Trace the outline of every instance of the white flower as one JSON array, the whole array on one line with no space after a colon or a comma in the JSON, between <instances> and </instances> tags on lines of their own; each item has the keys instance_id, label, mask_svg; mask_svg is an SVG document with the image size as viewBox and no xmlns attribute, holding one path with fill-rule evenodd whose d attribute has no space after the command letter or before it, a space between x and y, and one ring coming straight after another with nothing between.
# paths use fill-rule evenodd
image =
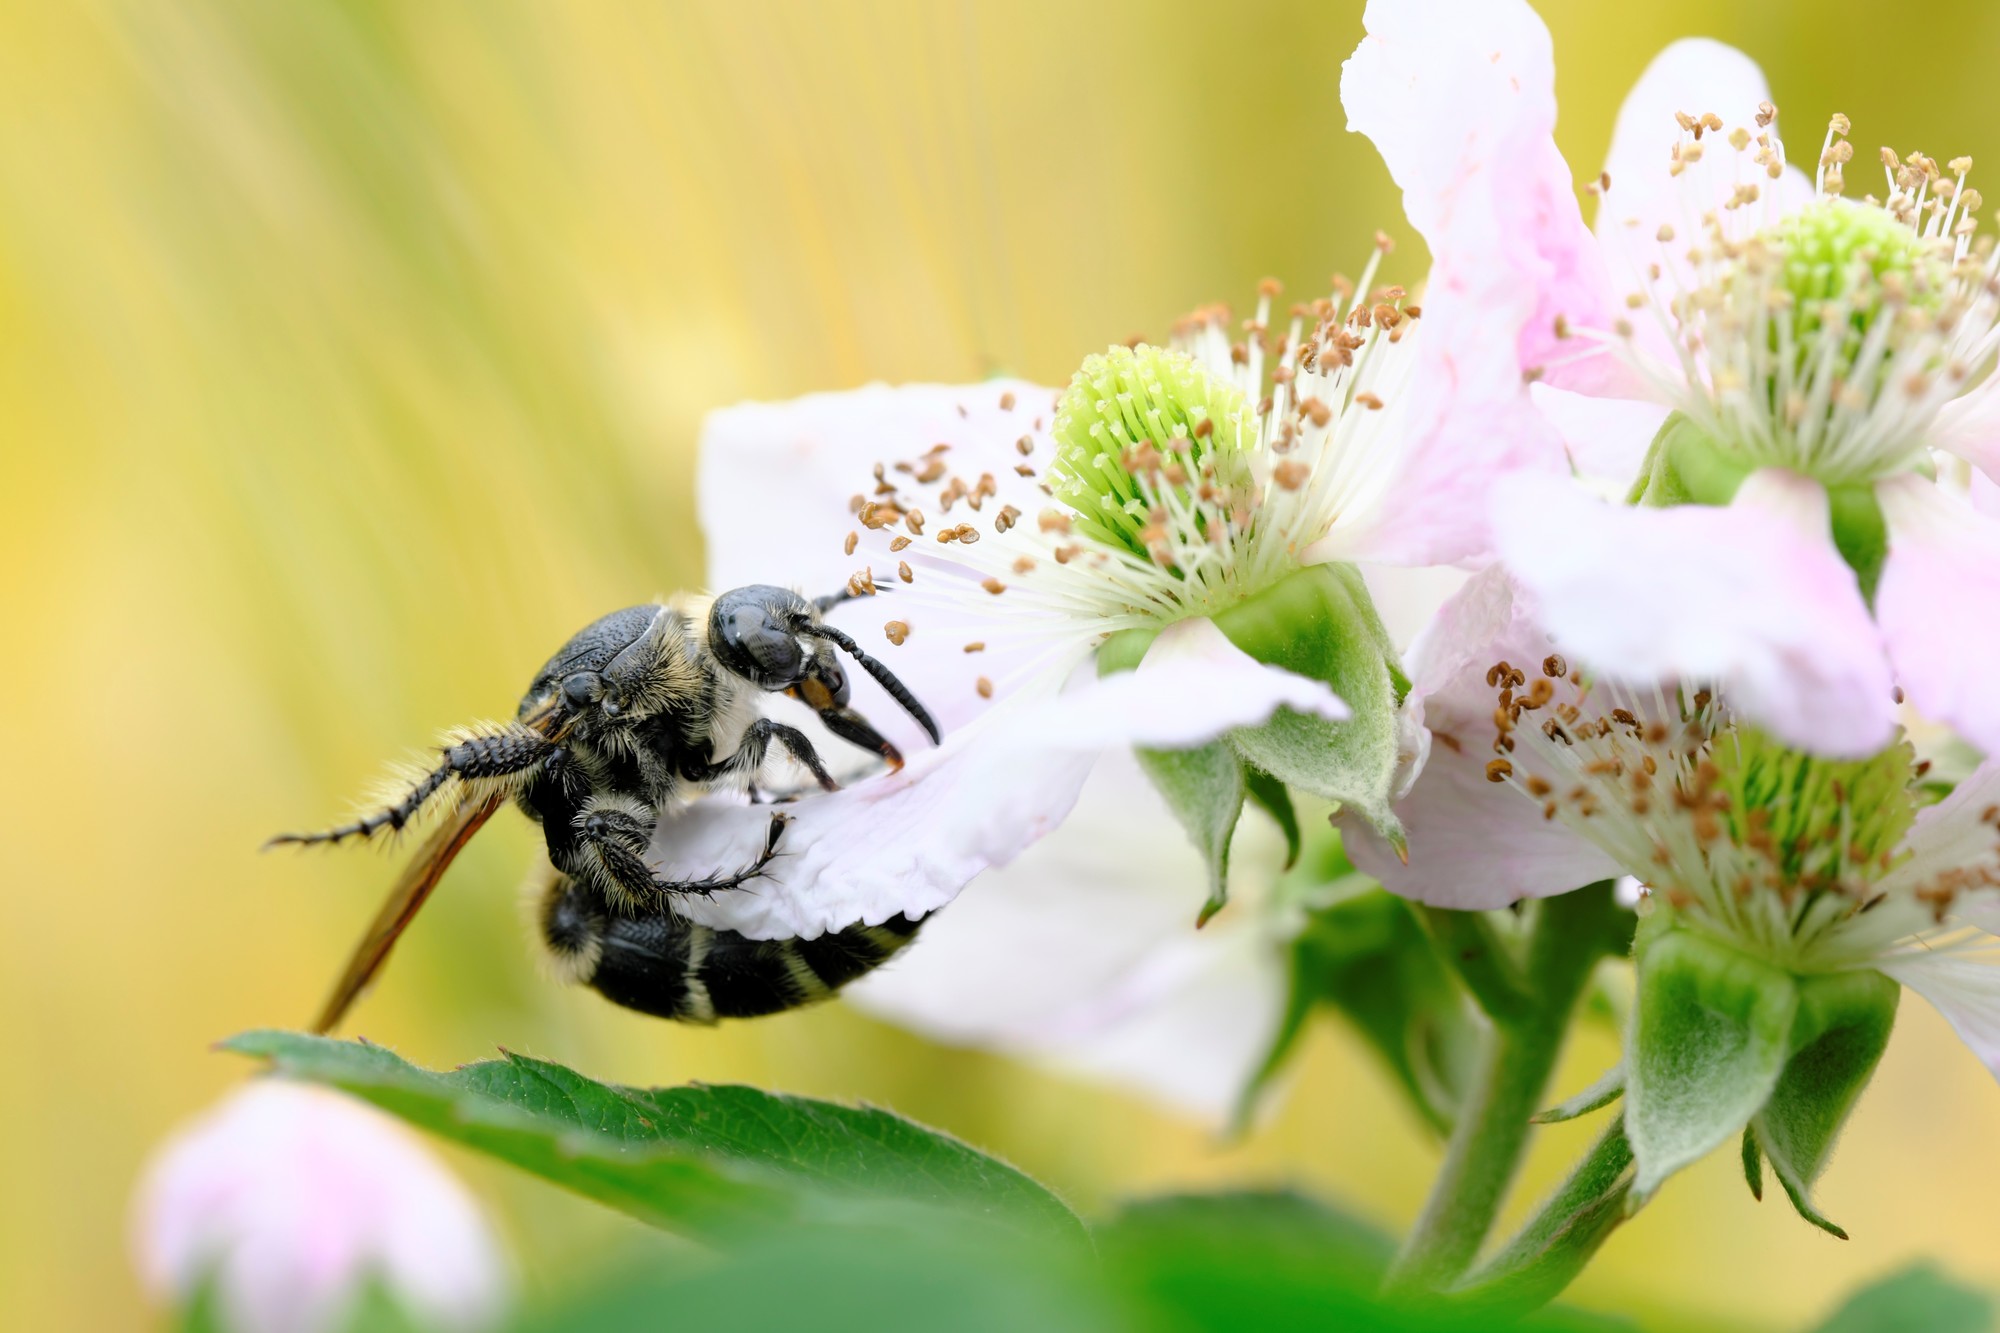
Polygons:
<instances>
[{"instance_id":1,"label":"white flower","mask_svg":"<svg viewBox=\"0 0 2000 1333\"><path fill-rule=\"evenodd\" d=\"M341 1328L351 1303L371 1281L426 1326L468 1330L496 1324L505 1303L509 1280L496 1240L469 1193L413 1135L383 1114L338 1093L272 1079L258 1079L242 1087L162 1146L149 1164L136 1198L133 1236L141 1279L157 1300L183 1307L211 1283L223 1325L234 1333L318 1333Z\"/></svg>"}]
</instances>

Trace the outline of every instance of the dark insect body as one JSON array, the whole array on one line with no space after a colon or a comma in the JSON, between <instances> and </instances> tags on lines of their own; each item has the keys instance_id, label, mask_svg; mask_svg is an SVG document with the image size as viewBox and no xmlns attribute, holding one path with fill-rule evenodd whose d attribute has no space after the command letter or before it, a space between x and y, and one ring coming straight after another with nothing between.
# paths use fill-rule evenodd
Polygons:
<instances>
[{"instance_id":1,"label":"dark insect body","mask_svg":"<svg viewBox=\"0 0 2000 1333\"><path fill-rule=\"evenodd\" d=\"M663 878L645 859L660 816L714 790L751 790L773 744L806 769L824 790L838 787L806 733L760 714L759 696L780 691L808 704L832 734L901 767L901 753L852 708L842 653L875 678L936 742L939 732L926 710L892 674L823 617L845 594L811 601L788 589L756 584L718 596L631 607L605 616L578 633L536 674L513 722L480 724L453 732L434 767L412 777L398 798L360 820L320 833L279 836L272 843L320 844L394 833L448 810L390 894L314 1026L321 1033L336 1026L461 849L508 799L542 826L550 866L534 912L540 939L562 980L590 985L615 1003L660 1017L699 1023L773 1013L822 999L887 959L911 939L920 922L907 917L829 932L815 939L759 940L692 922L678 908L679 899L737 889L760 877L780 851L786 816L774 812L763 850L745 867L697 879Z\"/></svg>"}]
</instances>

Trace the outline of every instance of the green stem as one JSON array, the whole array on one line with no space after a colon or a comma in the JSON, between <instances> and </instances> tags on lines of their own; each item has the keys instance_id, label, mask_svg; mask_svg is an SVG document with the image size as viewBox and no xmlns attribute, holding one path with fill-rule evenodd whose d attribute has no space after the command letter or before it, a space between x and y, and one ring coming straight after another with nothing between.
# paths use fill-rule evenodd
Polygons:
<instances>
[{"instance_id":1,"label":"green stem","mask_svg":"<svg viewBox=\"0 0 2000 1333\"><path fill-rule=\"evenodd\" d=\"M1417 903L1416 909L1441 957L1452 967L1479 1005L1497 1024L1519 1023L1531 1017L1536 999L1529 991L1520 961L1487 913L1450 910Z\"/></svg>"},{"instance_id":2,"label":"green stem","mask_svg":"<svg viewBox=\"0 0 2000 1333\"><path fill-rule=\"evenodd\" d=\"M1445 1159L1424 1208L1385 1279L1385 1292L1403 1297L1442 1292L1462 1276L1478 1252L1519 1166L1533 1115L1539 1110L1576 1004L1609 940L1614 908L1608 882L1542 901L1530 929L1523 969L1527 1000L1518 1011L1507 1005L1508 1018L1495 1015L1473 1083L1459 1112Z\"/></svg>"},{"instance_id":3,"label":"green stem","mask_svg":"<svg viewBox=\"0 0 2000 1333\"><path fill-rule=\"evenodd\" d=\"M1628 1214L1626 1201L1633 1181L1633 1154L1624 1133L1622 1112L1614 1118L1584 1158L1513 1239L1452 1296L1498 1318L1516 1316L1545 1304L1569 1285Z\"/></svg>"}]
</instances>

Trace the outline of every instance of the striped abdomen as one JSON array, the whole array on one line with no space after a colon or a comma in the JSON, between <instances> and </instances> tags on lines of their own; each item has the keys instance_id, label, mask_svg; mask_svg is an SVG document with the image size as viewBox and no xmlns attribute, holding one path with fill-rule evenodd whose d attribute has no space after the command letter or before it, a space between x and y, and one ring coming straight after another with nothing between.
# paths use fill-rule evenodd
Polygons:
<instances>
[{"instance_id":1,"label":"striped abdomen","mask_svg":"<svg viewBox=\"0 0 2000 1333\"><path fill-rule=\"evenodd\" d=\"M559 875L544 899L540 922L542 937L566 980L586 984L621 1006L677 1021L699 1023L772 1014L818 1002L890 958L913 938L921 921L899 915L878 926L858 925L812 939L752 940L736 932L703 926L669 912L640 916L612 915L592 890Z\"/></svg>"}]
</instances>

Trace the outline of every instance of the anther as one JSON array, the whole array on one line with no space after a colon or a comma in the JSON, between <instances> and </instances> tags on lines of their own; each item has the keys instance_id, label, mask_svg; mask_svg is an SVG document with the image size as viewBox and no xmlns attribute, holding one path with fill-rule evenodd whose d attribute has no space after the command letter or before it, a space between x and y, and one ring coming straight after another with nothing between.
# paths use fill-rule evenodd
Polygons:
<instances>
[{"instance_id":1,"label":"anther","mask_svg":"<svg viewBox=\"0 0 2000 1333\"><path fill-rule=\"evenodd\" d=\"M982 581L980 586L988 593L996 596L1005 591L1006 586L996 578L988 577Z\"/></svg>"},{"instance_id":2,"label":"anther","mask_svg":"<svg viewBox=\"0 0 2000 1333\"><path fill-rule=\"evenodd\" d=\"M858 542L858 532L850 531L845 538L844 551L846 555L852 556L857 548Z\"/></svg>"},{"instance_id":3,"label":"anther","mask_svg":"<svg viewBox=\"0 0 2000 1333\"><path fill-rule=\"evenodd\" d=\"M994 690L993 685L989 678L982 676L976 679L976 691L981 698L988 699L992 698Z\"/></svg>"},{"instance_id":4,"label":"anther","mask_svg":"<svg viewBox=\"0 0 2000 1333\"><path fill-rule=\"evenodd\" d=\"M893 645L900 646L905 642L911 632L910 627L905 621L891 620L884 625L886 637Z\"/></svg>"},{"instance_id":5,"label":"anther","mask_svg":"<svg viewBox=\"0 0 2000 1333\"><path fill-rule=\"evenodd\" d=\"M1504 758L1495 758L1487 763L1485 770L1486 776L1489 782L1502 783L1513 773L1513 766L1510 761Z\"/></svg>"}]
</instances>

